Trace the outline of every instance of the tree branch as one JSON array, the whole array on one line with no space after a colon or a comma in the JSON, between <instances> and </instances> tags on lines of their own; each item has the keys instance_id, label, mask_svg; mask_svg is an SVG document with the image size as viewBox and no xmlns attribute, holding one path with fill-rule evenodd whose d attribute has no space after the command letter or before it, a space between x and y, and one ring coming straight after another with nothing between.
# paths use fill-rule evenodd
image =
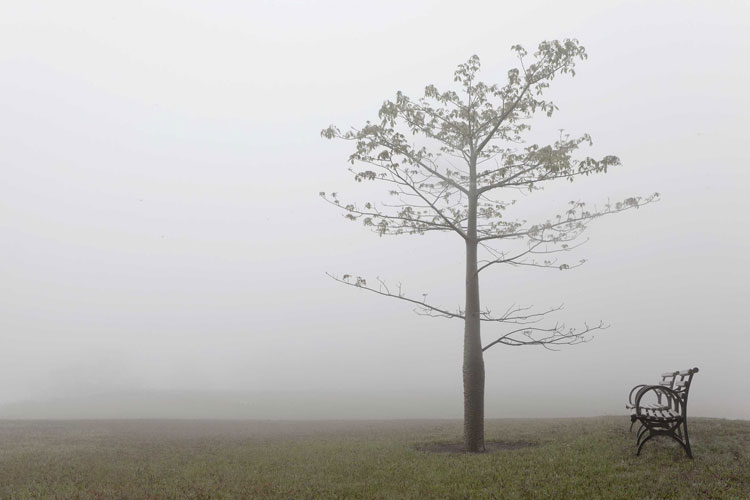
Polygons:
<instances>
[{"instance_id":1,"label":"tree branch","mask_svg":"<svg viewBox=\"0 0 750 500\"><path fill-rule=\"evenodd\" d=\"M477 239L480 242L498 239L516 238L526 236L533 236L540 231L553 230L563 231L563 234L578 229L584 230L586 226L570 226L576 223L586 222L605 215L623 212L632 209L636 209L642 206L658 201L659 193L655 193L644 199L637 197L628 198L621 202L616 203L613 209L612 205L608 204L605 210L598 212L592 212L582 211L579 216L570 216L553 223L549 221L545 224L533 226L526 230L515 232L494 234L483 236ZM584 206L579 202L570 202L577 205L578 209ZM568 214L572 213L569 209ZM551 243L555 241L548 241Z\"/></svg>"},{"instance_id":2,"label":"tree branch","mask_svg":"<svg viewBox=\"0 0 750 500\"><path fill-rule=\"evenodd\" d=\"M604 325L601 321L598 325L590 326L584 323L584 328L580 331L574 328L566 329L564 324L557 324L550 328L525 327L511 331L503 335L494 341L486 345L482 350L485 351L497 344L502 344L512 346L540 345L550 350L557 350L549 346L566 345L573 345L587 342L585 335L593 331L607 329L610 325ZM517 337L518 334L522 335L522 338ZM540 338L539 334L544 334Z\"/></svg>"},{"instance_id":3,"label":"tree branch","mask_svg":"<svg viewBox=\"0 0 750 500\"><path fill-rule=\"evenodd\" d=\"M399 284L398 293L392 293L387 285L380 278L376 278L380 284L380 288L376 289L367 285L366 280L356 275L356 277L346 274L340 278L330 273L326 273L327 276L340 283L357 288L369 291L383 296L395 298L417 305L419 309L433 312L441 317L452 318L457 318L464 319L463 315L459 313L454 313L445 309L428 304L423 300L421 301L407 297L402 292ZM354 282L350 281L354 277Z\"/></svg>"}]
</instances>

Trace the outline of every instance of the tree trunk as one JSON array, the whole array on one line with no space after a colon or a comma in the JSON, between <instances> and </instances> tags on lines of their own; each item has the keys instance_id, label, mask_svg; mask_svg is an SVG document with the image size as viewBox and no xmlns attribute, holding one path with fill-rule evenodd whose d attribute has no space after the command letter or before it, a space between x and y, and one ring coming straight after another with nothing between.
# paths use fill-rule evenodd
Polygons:
<instances>
[{"instance_id":1,"label":"tree trunk","mask_svg":"<svg viewBox=\"0 0 750 500\"><path fill-rule=\"evenodd\" d=\"M465 327L463 369L464 401L464 445L467 452L479 452L484 451L484 396L485 374L480 332L479 301L479 287L477 271L477 241L467 241L466 292Z\"/></svg>"},{"instance_id":2,"label":"tree trunk","mask_svg":"<svg viewBox=\"0 0 750 500\"><path fill-rule=\"evenodd\" d=\"M484 396L485 374L481 341L480 323L479 279L477 269L477 251L478 247L477 232L477 206L478 200L476 184L476 162L473 157L469 164L470 174L470 184L468 200L468 215L466 239L466 293L463 374L464 398L464 445L467 452L484 452Z\"/></svg>"}]
</instances>

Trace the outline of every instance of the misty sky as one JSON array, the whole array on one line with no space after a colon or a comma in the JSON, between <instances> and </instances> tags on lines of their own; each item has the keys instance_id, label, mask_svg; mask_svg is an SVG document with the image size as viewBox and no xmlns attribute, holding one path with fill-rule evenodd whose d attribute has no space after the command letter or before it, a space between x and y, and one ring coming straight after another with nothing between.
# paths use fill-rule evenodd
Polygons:
<instances>
[{"instance_id":1,"label":"misty sky","mask_svg":"<svg viewBox=\"0 0 750 500\"><path fill-rule=\"evenodd\" d=\"M532 50L541 40L575 36L587 49L590 59L578 65L576 77L555 78L549 92L561 111L534 121L533 140L552 143L562 128L573 134L591 133L595 144L582 155L618 154L624 165L607 173L523 197L522 208L545 218L576 198L595 204L660 191L660 203L594 221L575 257L589 262L569 272L528 268L496 268L481 275L482 305L502 311L511 305L566 306L555 318L572 326L602 320L612 325L592 342L556 351L498 346L486 352L487 417L623 414L628 389L667 370L701 367L690 396L693 415L750 419L749 201L750 6L744 1L439 2L259 1L40 2L31 0L0 3L0 403L122 397L129 416L149 416L137 394L147 394L151 403L166 394L241 395L244 411L202 409L201 416L312 417L457 417L461 415L462 322L416 316L406 304L336 284L324 272L379 276L449 308L463 303L463 243L456 235L380 237L345 219L317 196L319 191L338 191L342 199L362 200L374 188L354 182L347 170L351 144L322 140L320 130L333 122L343 129L376 118L381 103L399 90L418 98L427 83L451 89L454 68L474 54L481 56L483 81L502 83L515 60L509 46L519 43ZM485 343L502 330L483 329Z\"/></svg>"}]
</instances>

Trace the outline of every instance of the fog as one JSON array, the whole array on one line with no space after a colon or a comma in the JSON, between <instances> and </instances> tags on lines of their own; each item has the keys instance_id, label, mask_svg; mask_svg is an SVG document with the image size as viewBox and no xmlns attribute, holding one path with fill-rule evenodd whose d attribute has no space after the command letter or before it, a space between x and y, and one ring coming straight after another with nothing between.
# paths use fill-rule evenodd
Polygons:
<instances>
[{"instance_id":1,"label":"fog","mask_svg":"<svg viewBox=\"0 0 750 500\"><path fill-rule=\"evenodd\" d=\"M602 320L611 326L588 343L551 352L540 348L495 346L485 353L487 417L622 415L628 390L638 382L655 382L662 371L699 367L691 394L692 415L750 419L748 263L750 67L750 7L741 1L545 2L436 2L220 1L210 2L3 2L0 12L0 418L174 417L227 418L453 418L462 416L461 374L463 331L461 320L417 317L406 303L337 284L324 273L348 273L402 283L405 291L451 308L463 303L463 242L451 235L380 237L349 221L317 195L336 190L343 199L362 200L379 187L355 183L347 169L352 144L322 139L319 131L333 122L343 130L376 118L381 103L399 91L417 98L428 83L451 89L454 68L476 53L482 60L481 80L501 83L516 61L509 46L519 43L532 50L542 40L575 36L586 48L590 58L578 65L576 77L555 78L549 92L560 109L550 120L540 115L532 124L534 140L553 142L561 128L573 134L591 133L595 144L581 155L618 154L622 167L524 197L524 209L546 216L573 198L595 203L660 192L660 202L594 221L573 257L588 263L571 271L496 267L481 275L482 305L500 311L512 305L566 306L554 317L572 326ZM483 329L485 343L500 330Z\"/></svg>"}]
</instances>

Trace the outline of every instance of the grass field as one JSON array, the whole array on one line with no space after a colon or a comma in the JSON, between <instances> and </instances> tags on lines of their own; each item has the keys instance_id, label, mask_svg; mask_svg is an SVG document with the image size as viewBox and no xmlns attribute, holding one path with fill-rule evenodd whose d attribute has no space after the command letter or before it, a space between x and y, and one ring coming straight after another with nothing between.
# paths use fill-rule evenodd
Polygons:
<instances>
[{"instance_id":1,"label":"grass field","mask_svg":"<svg viewBox=\"0 0 750 500\"><path fill-rule=\"evenodd\" d=\"M487 420L486 439L539 443L535 446L476 455L423 452L416 448L427 443L458 441L462 432L460 421L295 422L214 421L0 421L0 498L7 499L346 499L629 499L750 499L750 422L695 418L690 421L695 460L687 459L679 446L662 438L650 441L637 458L626 416L577 419Z\"/></svg>"}]
</instances>

